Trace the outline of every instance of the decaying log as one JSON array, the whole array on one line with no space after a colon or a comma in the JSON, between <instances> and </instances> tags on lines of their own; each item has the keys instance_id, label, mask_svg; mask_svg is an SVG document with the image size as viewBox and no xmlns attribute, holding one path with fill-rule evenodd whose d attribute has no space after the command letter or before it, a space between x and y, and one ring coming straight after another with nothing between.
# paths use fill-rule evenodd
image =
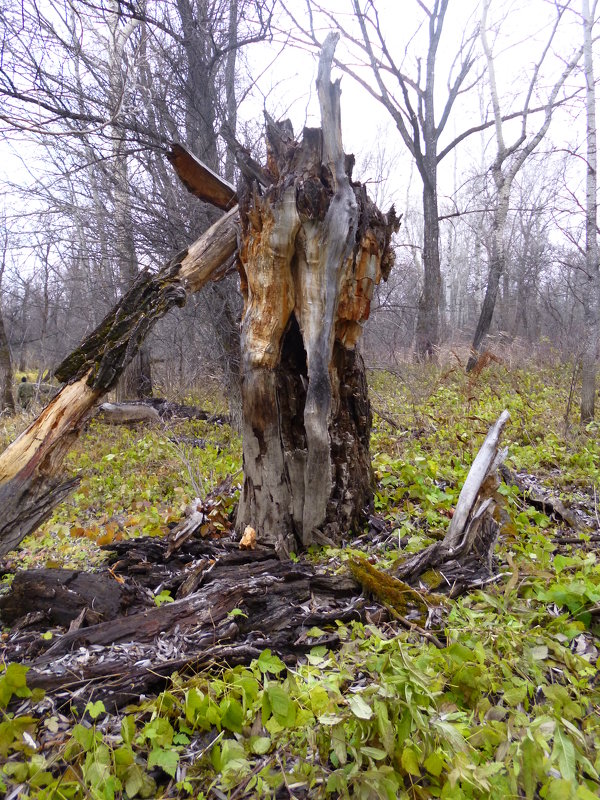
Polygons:
<instances>
[{"instance_id":1,"label":"decaying log","mask_svg":"<svg viewBox=\"0 0 600 800\"><path fill-rule=\"evenodd\" d=\"M100 573L99 580L109 579L118 587L115 577L150 587L152 594L167 585L174 595L189 575L198 570L202 578L195 592L179 600L156 607L150 598L144 610L128 609L130 615L117 618L61 634L57 630L49 643L36 636L28 639L19 631L8 636L3 657L29 665L28 686L40 686L52 692L83 690L79 697L83 705L90 699L102 698L113 706L139 699L139 695L179 668L220 658L220 665L257 658L263 648L270 647L289 663L318 644L336 645L339 641L335 630L320 637L306 636L312 627L332 625L336 621L364 620L369 606L375 615L377 609L360 596L360 586L351 578L327 573L307 562L281 562L272 550L241 551L234 542L190 541L186 551L167 556L167 541L156 539L139 539L108 546L114 553L110 572ZM26 580L33 581L38 571L29 571ZM4 601L6 607L14 605L16 601ZM45 631L47 620L39 623Z\"/></svg>"},{"instance_id":2,"label":"decaying log","mask_svg":"<svg viewBox=\"0 0 600 800\"><path fill-rule=\"evenodd\" d=\"M46 627L53 625L68 625L75 620L83 609L88 609L87 621L96 621L111 620L124 612L126 607L130 605L135 595L133 588L117 582L111 573L90 573L64 569L35 569L17 573L10 587L10 592L0 598L0 615L4 623L11 625L28 614L37 614L41 612Z\"/></svg>"},{"instance_id":3,"label":"decaying log","mask_svg":"<svg viewBox=\"0 0 600 800\"><path fill-rule=\"evenodd\" d=\"M158 412L152 406L141 403L102 403L98 409L98 416L101 421L107 424L116 425L132 425L140 423L160 424L161 418Z\"/></svg>"},{"instance_id":4,"label":"decaying log","mask_svg":"<svg viewBox=\"0 0 600 800\"><path fill-rule=\"evenodd\" d=\"M305 560L280 562L273 548L242 550L231 539L209 540L192 536L175 544L174 539L137 539L115 543L104 548L111 552L110 566L97 576L42 569L17 576L6 598L0 604L13 622L21 614L44 610L48 595L56 589L56 574L65 573L64 588L76 589L78 598L87 597L93 611L92 578L102 589L118 587L114 598L108 598L104 621L88 615L79 599L74 609L64 608L62 620L65 624L77 613L72 629L62 634L56 630L50 643L17 629L7 637L3 658L28 664L28 686L43 688L83 709L88 700L102 699L109 708L137 700L140 694L154 688L176 669L248 662L268 646L289 664L316 645L338 646L334 621L381 620L387 613L378 605L368 605L354 577L330 573ZM446 539L407 559L392 576L381 574L365 560L355 560L356 574L368 593L373 593L412 632L442 646L440 639L399 612L394 597L416 601L415 610L437 613L446 600L424 588L424 572L435 569L441 582L435 590L451 596L493 578L492 552L499 530L491 510L495 502L496 474L503 453L497 448L500 432L508 417L505 412L492 428L468 476L456 511L465 522L461 532L449 531ZM151 598L166 589L176 600L156 607ZM39 603L26 598L26 586L38 586ZM309 632L315 625L326 632L314 638ZM363 583L363 566L371 578ZM47 627L47 617L37 623Z\"/></svg>"},{"instance_id":5,"label":"decaying log","mask_svg":"<svg viewBox=\"0 0 600 800\"><path fill-rule=\"evenodd\" d=\"M240 250L241 286L245 304L242 327L242 378L244 482L237 524L240 533L249 525L257 531L258 541L274 545L282 555L307 547L312 541L337 541L356 527L372 494L369 451L371 416L362 361L355 348L368 315L374 286L388 274L394 259L389 240L399 221L392 210L386 217L369 201L362 185L351 182L351 160L344 155L341 137L339 81L331 84L330 75L337 36L332 34L326 40L320 62L317 83L323 129L305 129L300 144L293 137L290 124L267 121L267 174L271 182L257 180L250 171L240 192L241 245Z\"/></svg>"},{"instance_id":6,"label":"decaying log","mask_svg":"<svg viewBox=\"0 0 600 800\"><path fill-rule=\"evenodd\" d=\"M187 293L197 291L210 280L217 277L237 248L237 206L218 221L189 248L156 273L143 272L117 305L75 351L66 358L55 371L56 378L66 384L32 423L0 456L0 557L17 547L21 540L39 526L50 514L55 505L72 489L74 482L60 476L62 460L78 436L84 423L101 397L113 387L153 325L170 309L184 304Z\"/></svg>"}]
</instances>

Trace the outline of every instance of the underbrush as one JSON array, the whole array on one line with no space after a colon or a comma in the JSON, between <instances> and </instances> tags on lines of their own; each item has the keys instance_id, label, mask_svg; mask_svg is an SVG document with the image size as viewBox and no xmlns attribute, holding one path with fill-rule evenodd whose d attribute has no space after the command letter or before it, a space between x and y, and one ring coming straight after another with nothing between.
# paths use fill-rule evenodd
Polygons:
<instances>
[{"instance_id":1,"label":"underbrush","mask_svg":"<svg viewBox=\"0 0 600 800\"><path fill-rule=\"evenodd\" d=\"M470 465L488 429L504 407L512 414L503 440L509 451L507 465L518 474L528 473L578 513L579 529L568 532L509 485L500 487L505 501L497 559L498 578L475 592L451 602L438 635L445 640L442 649L391 623L337 625L341 649L316 648L292 670L267 650L247 667L219 667L192 677L174 674L166 691L118 715L93 702L82 716L28 691L24 666L12 664L0 676L0 757L3 761L0 784L9 797L64 798L162 797L429 798L519 798L552 800L597 798L600 787L600 690L597 667L600 608L600 566L595 538L600 449L595 423L582 432L566 414L570 378L566 368L512 371L496 364L471 380L458 368L444 371L406 366L397 374L381 371L371 373L375 419L372 449L376 485L375 510L392 531L375 546L362 537L370 559L384 569L443 536ZM228 427L188 421L162 429L125 429L93 424L68 459L68 469L82 479L77 490L9 560L8 568L38 565L85 567L103 560L99 545L130 536L164 535L199 491L206 491L241 467L240 442ZM326 548L311 556L343 570L349 551ZM314 628L307 636L317 639L324 632Z\"/></svg>"}]
</instances>

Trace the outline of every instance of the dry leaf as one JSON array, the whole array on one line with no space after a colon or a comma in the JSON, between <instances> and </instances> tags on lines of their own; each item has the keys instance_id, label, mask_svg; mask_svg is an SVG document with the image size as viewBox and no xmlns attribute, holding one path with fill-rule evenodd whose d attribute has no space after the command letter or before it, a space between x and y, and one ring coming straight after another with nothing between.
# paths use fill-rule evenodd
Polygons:
<instances>
[{"instance_id":1,"label":"dry leaf","mask_svg":"<svg viewBox=\"0 0 600 800\"><path fill-rule=\"evenodd\" d=\"M254 528L248 525L245 529L242 537L240 541L240 549L249 550L255 549L256 545L256 532Z\"/></svg>"}]
</instances>

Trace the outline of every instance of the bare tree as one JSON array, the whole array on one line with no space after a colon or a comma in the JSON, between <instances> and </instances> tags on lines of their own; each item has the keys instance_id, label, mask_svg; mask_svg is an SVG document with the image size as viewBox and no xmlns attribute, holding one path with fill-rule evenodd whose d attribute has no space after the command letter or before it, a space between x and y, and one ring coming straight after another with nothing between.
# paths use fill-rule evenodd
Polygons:
<instances>
[{"instance_id":1,"label":"bare tree","mask_svg":"<svg viewBox=\"0 0 600 800\"><path fill-rule=\"evenodd\" d=\"M178 184L164 159L167 143L180 140L216 171L226 154L217 134L222 121L235 127L237 58L240 48L265 37L270 20L269 3L256 4L251 0L172 0L165 2L68 1L64 6L51 0L43 8L26 1L20 15L12 8L1 12L7 36L0 74L4 121L43 147L52 173L38 178L38 204L55 215L54 225L72 229L61 243L61 273L66 283L86 269L90 272L88 304L100 317L131 284L140 268L154 268L209 226L216 218L209 205L194 201ZM231 279L200 300L192 329L202 314L204 328L211 326L212 351L220 354L231 404L239 406L239 303ZM144 348L133 374L134 393L138 393L141 364L150 361ZM131 367L124 391L132 392ZM233 175L231 158L226 169Z\"/></svg>"},{"instance_id":2,"label":"bare tree","mask_svg":"<svg viewBox=\"0 0 600 800\"><path fill-rule=\"evenodd\" d=\"M582 0L583 45L584 57L584 72L586 87L586 127L587 157L586 184L585 229L585 269L584 318L586 329L585 348L583 358L581 403L580 414L582 425L594 419L598 338L599 334L600 286L597 220L597 139L595 105L596 99L592 45L593 39L593 28L597 4L596 0L590 5L589 0Z\"/></svg>"},{"instance_id":3,"label":"bare tree","mask_svg":"<svg viewBox=\"0 0 600 800\"><path fill-rule=\"evenodd\" d=\"M416 323L415 345L417 358L421 359L433 356L440 340L439 310L441 289L438 195L438 166L444 157L469 135L490 125L489 120L466 130L445 145L440 143L458 98L470 89L479 78L473 73L476 60L477 26L467 27L452 64L445 95L440 108L437 78L440 47L450 0L414 1L421 17L417 31L411 36L404 52L387 33L380 18L379 5L375 0L350 0L358 28L356 36L343 28L337 15L311 1L310 5L322 14L345 36L346 40L356 51L360 66L356 68L347 63L336 62L338 66L360 83L389 113L405 146L414 160L422 182L423 234L422 252L423 282ZM422 27L426 28L426 44L422 59L415 43ZM314 43L319 44L313 27L308 33ZM412 59L415 71L409 75L406 64ZM372 80L366 78L362 67L370 69ZM290 12L297 27L302 28Z\"/></svg>"},{"instance_id":4,"label":"bare tree","mask_svg":"<svg viewBox=\"0 0 600 800\"><path fill-rule=\"evenodd\" d=\"M515 178L527 160L538 146L548 131L559 94L567 79L576 66L581 56L580 48L567 63L551 89L544 104L543 119L533 133L528 130L532 112L532 101L538 86L540 73L549 53L567 6L556 6L556 18L541 54L532 72L526 91L521 117L520 132L511 144L507 144L505 138L505 118L502 112L494 59L488 36L488 14L492 0L483 0L481 30L481 39L486 60L491 100L494 115L497 152L491 170L496 192L494 204L491 249L489 260L487 288L473 340L472 353L467 366L468 371L473 368L490 327L495 306L501 276L506 268L505 229L509 210L510 194Z\"/></svg>"}]
</instances>

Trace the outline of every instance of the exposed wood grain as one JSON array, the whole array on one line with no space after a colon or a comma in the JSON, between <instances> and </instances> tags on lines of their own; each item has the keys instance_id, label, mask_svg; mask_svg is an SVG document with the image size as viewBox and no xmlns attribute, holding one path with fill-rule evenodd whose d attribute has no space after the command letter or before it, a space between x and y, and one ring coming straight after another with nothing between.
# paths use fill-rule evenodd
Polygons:
<instances>
[{"instance_id":1,"label":"exposed wood grain","mask_svg":"<svg viewBox=\"0 0 600 800\"><path fill-rule=\"evenodd\" d=\"M223 210L227 211L237 204L237 195L234 187L214 172L205 164L181 145L174 143L167 157L182 182L191 193L203 200Z\"/></svg>"}]
</instances>

